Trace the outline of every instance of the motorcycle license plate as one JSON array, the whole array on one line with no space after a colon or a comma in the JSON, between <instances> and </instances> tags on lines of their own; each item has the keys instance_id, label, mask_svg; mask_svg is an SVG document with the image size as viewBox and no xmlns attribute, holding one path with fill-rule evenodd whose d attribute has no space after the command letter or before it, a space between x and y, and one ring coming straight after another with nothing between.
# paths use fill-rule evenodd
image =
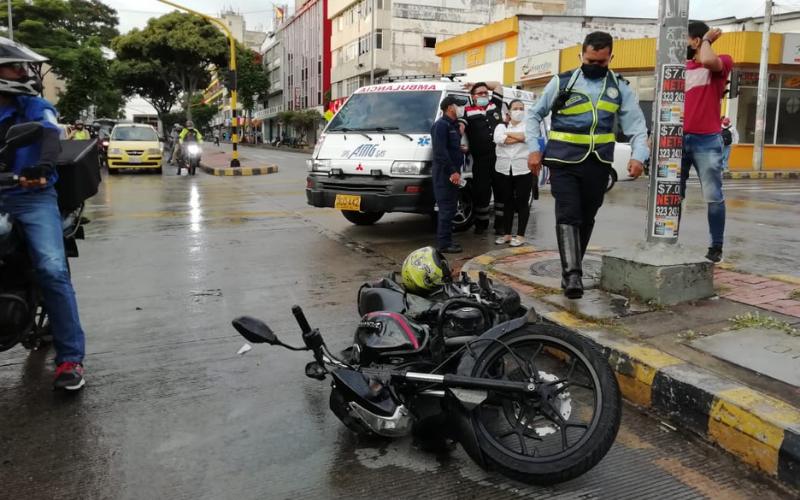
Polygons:
<instances>
[{"instance_id":1,"label":"motorcycle license plate","mask_svg":"<svg viewBox=\"0 0 800 500\"><path fill-rule=\"evenodd\" d=\"M337 194L335 200L335 209L355 211L360 211L361 196Z\"/></svg>"},{"instance_id":2,"label":"motorcycle license plate","mask_svg":"<svg viewBox=\"0 0 800 500\"><path fill-rule=\"evenodd\" d=\"M130 157L129 160L129 162L133 164L137 164L141 163L142 159L137 157Z\"/></svg>"}]
</instances>

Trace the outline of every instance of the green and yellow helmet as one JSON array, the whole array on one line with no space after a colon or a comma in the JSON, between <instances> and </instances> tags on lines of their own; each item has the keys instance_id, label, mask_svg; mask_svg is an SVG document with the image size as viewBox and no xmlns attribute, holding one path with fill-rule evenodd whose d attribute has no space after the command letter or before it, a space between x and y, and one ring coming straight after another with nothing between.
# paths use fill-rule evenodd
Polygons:
<instances>
[{"instance_id":1,"label":"green and yellow helmet","mask_svg":"<svg viewBox=\"0 0 800 500\"><path fill-rule=\"evenodd\" d=\"M414 250L405 260L402 267L402 277L403 283L408 291L412 293L425 294L430 292L443 285L443 282L451 278L451 272L447 262L444 256L431 246Z\"/></svg>"}]
</instances>

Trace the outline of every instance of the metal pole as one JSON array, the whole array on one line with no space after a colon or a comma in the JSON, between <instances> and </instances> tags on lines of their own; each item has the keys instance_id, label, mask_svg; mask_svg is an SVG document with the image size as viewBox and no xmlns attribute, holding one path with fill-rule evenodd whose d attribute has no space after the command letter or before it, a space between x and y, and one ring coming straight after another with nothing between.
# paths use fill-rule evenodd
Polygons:
<instances>
[{"instance_id":1,"label":"metal pole","mask_svg":"<svg viewBox=\"0 0 800 500\"><path fill-rule=\"evenodd\" d=\"M370 81L370 85L374 84L375 69L376 63L376 32L375 28L376 24L376 0L372 0L371 19L371 60Z\"/></svg>"},{"instance_id":2,"label":"metal pole","mask_svg":"<svg viewBox=\"0 0 800 500\"><path fill-rule=\"evenodd\" d=\"M764 22L762 30L762 41L757 100L755 135L753 157L753 169L759 171L763 169L763 159L768 98L769 72L769 56L770 34L772 19L773 2L770 0L766 0Z\"/></svg>"},{"instance_id":3,"label":"metal pole","mask_svg":"<svg viewBox=\"0 0 800 500\"><path fill-rule=\"evenodd\" d=\"M7 0L8 16L8 36L9 40L13 42L14 41L13 32L12 9L12 4L11 0Z\"/></svg>"},{"instance_id":4,"label":"metal pole","mask_svg":"<svg viewBox=\"0 0 800 500\"><path fill-rule=\"evenodd\" d=\"M686 46L689 0L659 0L659 30L655 76L656 82L653 117L655 123L651 131L653 150L651 158L647 224L647 242L677 244L680 217L680 180L683 134L683 111L685 87Z\"/></svg>"},{"instance_id":5,"label":"metal pole","mask_svg":"<svg viewBox=\"0 0 800 500\"><path fill-rule=\"evenodd\" d=\"M229 89L231 93L231 98L232 122L234 125L232 133L232 159L229 167L239 167L240 163L238 157L238 139L236 123L237 119L237 111L236 104L237 100L236 79L236 41L230 30L222 21L218 19L193 10L187 7L176 4L167 0L157 0L160 2L202 17L221 26L228 37L230 49L230 64L229 68L233 75L233 80L234 84L232 89Z\"/></svg>"}]
</instances>

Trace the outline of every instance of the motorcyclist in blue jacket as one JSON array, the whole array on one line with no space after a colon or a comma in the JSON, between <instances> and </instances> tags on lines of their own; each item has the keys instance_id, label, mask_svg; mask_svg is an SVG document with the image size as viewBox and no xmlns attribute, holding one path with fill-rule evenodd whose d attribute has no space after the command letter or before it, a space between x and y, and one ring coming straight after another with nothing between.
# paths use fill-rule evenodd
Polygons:
<instances>
[{"instance_id":1,"label":"motorcyclist in blue jacket","mask_svg":"<svg viewBox=\"0 0 800 500\"><path fill-rule=\"evenodd\" d=\"M19 176L20 188L0 192L0 213L7 213L23 229L38 284L43 294L56 352L55 389L78 390L85 384L82 366L85 353L85 337L79 319L76 297L70 277L63 240L62 220L54 187L57 177L56 167L61 149L56 110L50 103L38 96L41 90L41 65L47 59L20 45L0 36L0 146L4 143L7 130L14 124L35 121L44 125L44 134L39 142L17 149L3 159L12 166L13 173Z\"/></svg>"}]
</instances>

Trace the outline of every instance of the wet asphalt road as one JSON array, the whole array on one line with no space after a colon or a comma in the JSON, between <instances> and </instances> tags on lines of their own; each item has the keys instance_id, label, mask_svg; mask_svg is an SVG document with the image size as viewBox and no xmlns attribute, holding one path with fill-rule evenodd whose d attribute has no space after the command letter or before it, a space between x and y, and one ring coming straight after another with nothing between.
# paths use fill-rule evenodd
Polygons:
<instances>
[{"instance_id":1,"label":"wet asphalt road","mask_svg":"<svg viewBox=\"0 0 800 500\"><path fill-rule=\"evenodd\" d=\"M87 386L79 395L63 395L50 392L51 352L28 353L19 347L0 355L0 499L287 499L307 496L324 499L496 499L517 498L608 499L683 499L794 498L766 484L723 454L687 436L669 430L635 408L626 407L621 432L613 450L598 467L578 480L552 488L527 487L481 471L460 450L448 458L436 458L413 449L409 438L389 443L353 437L327 409L328 385L303 376L306 355L257 346L243 357L235 354L244 342L229 325L233 317L246 313L264 318L285 341L300 341L290 310L291 304L303 305L311 324L320 328L334 351L348 346L358 319L354 302L359 285L393 269L410 250L433 241L426 216L391 215L371 229L353 227L334 211L313 209L304 203L304 155L264 150L251 152L279 163L281 173L256 178L178 177L167 171L164 175L124 175L106 178L88 210L87 238L72 266L83 322L88 335ZM796 259L788 248L797 237L797 198L774 200L767 195L750 192L733 212L731 227L742 231L740 250L730 249L741 265L797 273ZM607 246L635 239L643 222L643 183L624 184L609 197L596 243ZM545 196L536 207L530 234L536 246L552 246L552 200ZM489 238L475 239L471 234L460 237L471 255L495 248ZM703 248L704 218L685 229L689 245Z\"/></svg>"}]
</instances>

